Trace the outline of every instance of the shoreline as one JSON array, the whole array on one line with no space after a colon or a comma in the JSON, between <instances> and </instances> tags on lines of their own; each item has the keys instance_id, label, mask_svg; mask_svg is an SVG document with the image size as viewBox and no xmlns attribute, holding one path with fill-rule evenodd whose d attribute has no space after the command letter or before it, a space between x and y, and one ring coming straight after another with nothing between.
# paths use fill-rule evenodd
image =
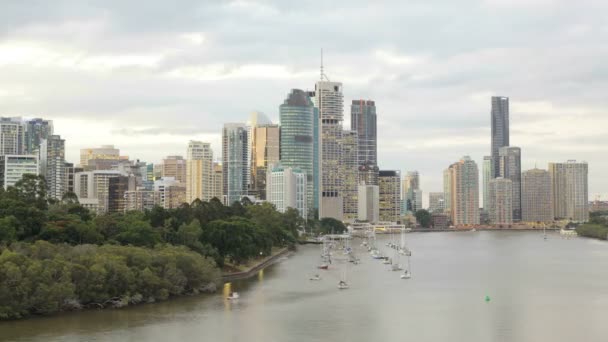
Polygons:
<instances>
[{"instance_id":1,"label":"shoreline","mask_svg":"<svg viewBox=\"0 0 608 342\"><path fill-rule=\"evenodd\" d=\"M252 266L248 269L243 271L226 273L222 272L221 280L223 283L241 279L246 279L254 275L261 270L275 263L282 257L290 253L290 249L286 247L281 249L275 253L261 260L257 263Z\"/></svg>"}]
</instances>

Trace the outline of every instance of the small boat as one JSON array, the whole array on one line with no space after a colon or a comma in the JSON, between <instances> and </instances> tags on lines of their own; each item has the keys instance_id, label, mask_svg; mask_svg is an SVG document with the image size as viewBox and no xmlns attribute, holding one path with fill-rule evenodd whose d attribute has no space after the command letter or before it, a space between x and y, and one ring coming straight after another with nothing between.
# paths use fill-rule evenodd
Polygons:
<instances>
[{"instance_id":1,"label":"small boat","mask_svg":"<svg viewBox=\"0 0 608 342\"><path fill-rule=\"evenodd\" d=\"M318 270L319 269L327 270L329 265L325 264L322 264L318 266Z\"/></svg>"},{"instance_id":2,"label":"small boat","mask_svg":"<svg viewBox=\"0 0 608 342\"><path fill-rule=\"evenodd\" d=\"M383 262L383 264L392 264L392 260L388 259L390 258L385 258Z\"/></svg>"},{"instance_id":3,"label":"small boat","mask_svg":"<svg viewBox=\"0 0 608 342\"><path fill-rule=\"evenodd\" d=\"M321 280L321 278L318 274L314 276L309 279L309 280L313 281L317 281Z\"/></svg>"},{"instance_id":4,"label":"small boat","mask_svg":"<svg viewBox=\"0 0 608 342\"><path fill-rule=\"evenodd\" d=\"M349 288L348 284L344 281L340 281L338 285L338 288L342 290L343 289L347 289Z\"/></svg>"},{"instance_id":5,"label":"small boat","mask_svg":"<svg viewBox=\"0 0 608 342\"><path fill-rule=\"evenodd\" d=\"M409 279L411 278L411 274L408 270L404 270L406 271L402 274L400 278L403 279Z\"/></svg>"},{"instance_id":6,"label":"small boat","mask_svg":"<svg viewBox=\"0 0 608 342\"><path fill-rule=\"evenodd\" d=\"M469 231L471 232L476 232L476 229L474 228Z\"/></svg>"},{"instance_id":7,"label":"small boat","mask_svg":"<svg viewBox=\"0 0 608 342\"><path fill-rule=\"evenodd\" d=\"M239 294L237 293L239 292L233 292L225 299L232 300L236 300L240 298Z\"/></svg>"}]
</instances>

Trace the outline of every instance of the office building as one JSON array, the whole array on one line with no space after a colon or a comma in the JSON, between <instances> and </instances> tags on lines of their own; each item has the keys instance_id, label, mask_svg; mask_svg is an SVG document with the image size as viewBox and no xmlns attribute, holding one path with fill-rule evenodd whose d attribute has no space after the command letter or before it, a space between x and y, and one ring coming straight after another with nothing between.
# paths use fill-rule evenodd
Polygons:
<instances>
[{"instance_id":1,"label":"office building","mask_svg":"<svg viewBox=\"0 0 608 342\"><path fill-rule=\"evenodd\" d=\"M429 195L429 212L434 213L443 213L445 209L445 197L443 192L430 192Z\"/></svg>"},{"instance_id":2,"label":"office building","mask_svg":"<svg viewBox=\"0 0 608 342\"><path fill-rule=\"evenodd\" d=\"M506 178L498 177L489 181L489 198L488 200L489 210L488 210L490 222L496 225L511 225L513 222L513 202L512 198L513 194L512 185L512 181Z\"/></svg>"},{"instance_id":3,"label":"office building","mask_svg":"<svg viewBox=\"0 0 608 342\"><path fill-rule=\"evenodd\" d=\"M268 123L263 124L258 122L257 125L250 128L251 135L250 144L251 148L250 161L250 180L248 192L250 196L254 196L259 199L266 200L266 174L269 167L278 164L280 157L280 130L279 126ZM311 183L312 181L312 173L311 175Z\"/></svg>"},{"instance_id":4,"label":"office building","mask_svg":"<svg viewBox=\"0 0 608 342\"><path fill-rule=\"evenodd\" d=\"M482 188L483 194L483 207L484 211L489 211L489 201L488 203L489 195L489 181L494 178L492 172L492 156L484 156L482 166L482 178L483 184Z\"/></svg>"},{"instance_id":5,"label":"office building","mask_svg":"<svg viewBox=\"0 0 608 342\"><path fill-rule=\"evenodd\" d=\"M358 203L357 197L358 193L359 176L358 171L358 134L354 131L343 131L341 144L342 148L341 160L342 180L343 214L343 220L353 221L357 219Z\"/></svg>"},{"instance_id":6,"label":"office building","mask_svg":"<svg viewBox=\"0 0 608 342\"><path fill-rule=\"evenodd\" d=\"M315 109L311 99L306 92L298 89L293 89L288 95L283 104L279 107L281 127L280 132L280 155L281 165L302 170L306 174L307 180L307 208L314 208L315 204L315 185L317 189L316 195L318 196L318 188L319 184L318 179L315 183L315 176L319 176L315 171Z\"/></svg>"},{"instance_id":7,"label":"office building","mask_svg":"<svg viewBox=\"0 0 608 342\"><path fill-rule=\"evenodd\" d=\"M226 204L229 205L236 201L240 201L242 197L247 195L247 187L249 175L248 150L248 129L244 124L236 123L228 123L223 126L222 145L223 191L226 198Z\"/></svg>"},{"instance_id":8,"label":"office building","mask_svg":"<svg viewBox=\"0 0 608 342\"><path fill-rule=\"evenodd\" d=\"M79 172L74 174L74 192L78 198L81 205L99 214L107 213L109 209L109 190L110 178L125 176L120 171L114 170L97 170L95 171L87 171Z\"/></svg>"},{"instance_id":9,"label":"office building","mask_svg":"<svg viewBox=\"0 0 608 342\"><path fill-rule=\"evenodd\" d=\"M186 160L181 156L168 156L162 160L162 177L167 178L174 178L178 181L184 184L186 183Z\"/></svg>"},{"instance_id":10,"label":"office building","mask_svg":"<svg viewBox=\"0 0 608 342\"><path fill-rule=\"evenodd\" d=\"M451 210L452 188L452 183L451 185L452 179L452 172L451 168L449 168L443 171L443 185L444 201L445 205L444 212L445 213L450 217L451 217Z\"/></svg>"},{"instance_id":11,"label":"office building","mask_svg":"<svg viewBox=\"0 0 608 342\"><path fill-rule=\"evenodd\" d=\"M378 185L379 167L375 165L370 162L366 162L359 166L358 170L359 178L359 182L367 185Z\"/></svg>"},{"instance_id":12,"label":"office building","mask_svg":"<svg viewBox=\"0 0 608 342\"><path fill-rule=\"evenodd\" d=\"M0 155L23 155L25 151L25 125L20 117L0 117Z\"/></svg>"},{"instance_id":13,"label":"office building","mask_svg":"<svg viewBox=\"0 0 608 342\"><path fill-rule=\"evenodd\" d=\"M499 149L502 147L509 146L509 97L493 96L491 99L491 146L492 168L492 178L500 177L499 166L500 165L499 158Z\"/></svg>"},{"instance_id":14,"label":"office building","mask_svg":"<svg viewBox=\"0 0 608 342\"><path fill-rule=\"evenodd\" d=\"M447 176L450 189L449 191L450 199L450 212L451 220L454 225L476 225L480 223L479 204L479 174L477 164L468 156L464 156L461 160L451 165L446 171Z\"/></svg>"},{"instance_id":15,"label":"office building","mask_svg":"<svg viewBox=\"0 0 608 342\"><path fill-rule=\"evenodd\" d=\"M85 171L82 167L73 166L75 164L66 162L64 165L65 173L65 183L64 188L65 192L75 193L74 184L74 177L76 173Z\"/></svg>"},{"instance_id":16,"label":"office building","mask_svg":"<svg viewBox=\"0 0 608 342\"><path fill-rule=\"evenodd\" d=\"M120 157L120 151L112 145L103 145L98 148L85 148L80 150L80 166L84 168L88 168L90 160L118 160Z\"/></svg>"},{"instance_id":17,"label":"office building","mask_svg":"<svg viewBox=\"0 0 608 342\"><path fill-rule=\"evenodd\" d=\"M159 179L154 181L154 191L159 192L161 206L166 209L174 209L179 207L186 202L186 187L184 183L180 182L173 177L163 177Z\"/></svg>"},{"instance_id":18,"label":"office building","mask_svg":"<svg viewBox=\"0 0 608 342\"><path fill-rule=\"evenodd\" d=\"M0 157L0 185L6 190L9 186L13 186L24 177L22 176L26 174L39 175L39 170L38 157L34 155L4 155Z\"/></svg>"},{"instance_id":19,"label":"office building","mask_svg":"<svg viewBox=\"0 0 608 342\"><path fill-rule=\"evenodd\" d=\"M407 213L414 213L422 208L422 192L420 189L420 182L419 175L418 171L408 171L402 182L402 189L401 193L402 203L402 214L404 215Z\"/></svg>"},{"instance_id":20,"label":"office building","mask_svg":"<svg viewBox=\"0 0 608 342\"><path fill-rule=\"evenodd\" d=\"M161 199L161 195L159 191L140 189L136 190L128 191L125 192L125 211L141 211L152 210L156 206L162 206Z\"/></svg>"},{"instance_id":21,"label":"office building","mask_svg":"<svg viewBox=\"0 0 608 342\"><path fill-rule=\"evenodd\" d=\"M380 216L379 208L380 202L379 185L370 185L362 184L358 186L358 214L357 219L360 221L366 221L372 223L376 223L380 221Z\"/></svg>"},{"instance_id":22,"label":"office building","mask_svg":"<svg viewBox=\"0 0 608 342\"><path fill-rule=\"evenodd\" d=\"M53 122L50 120L46 120L39 118L28 120L25 123L25 154L34 155L38 155L40 145L43 139L47 139L53 135Z\"/></svg>"},{"instance_id":23,"label":"office building","mask_svg":"<svg viewBox=\"0 0 608 342\"><path fill-rule=\"evenodd\" d=\"M321 163L320 167L321 173L321 192L320 217L331 217L339 220L343 220L343 195L341 192L343 187L341 174L340 155L342 152L341 142L343 129L343 102L342 83L321 80L315 84L315 104L319 111L321 127L320 131L321 135Z\"/></svg>"},{"instance_id":24,"label":"office building","mask_svg":"<svg viewBox=\"0 0 608 342\"><path fill-rule=\"evenodd\" d=\"M108 179L108 186L107 213L125 213L127 205L126 200L126 192L135 190L136 186L136 181L134 176L129 176L119 175L121 176L113 177Z\"/></svg>"},{"instance_id":25,"label":"office building","mask_svg":"<svg viewBox=\"0 0 608 342\"><path fill-rule=\"evenodd\" d=\"M526 222L552 222L554 218L553 211L551 189L551 177L548 171L535 168L522 173L522 220Z\"/></svg>"},{"instance_id":26,"label":"office building","mask_svg":"<svg viewBox=\"0 0 608 342\"><path fill-rule=\"evenodd\" d=\"M400 195L401 177L400 171L390 170L379 170L379 213L380 221L396 222L400 220L401 212L401 199Z\"/></svg>"},{"instance_id":27,"label":"office building","mask_svg":"<svg viewBox=\"0 0 608 342\"><path fill-rule=\"evenodd\" d=\"M577 162L574 160L570 160L564 163L549 163L549 170L551 181L552 201L554 214L556 218L563 219L567 219L579 222L586 222L589 218L588 177L588 166L586 162Z\"/></svg>"},{"instance_id":28,"label":"office building","mask_svg":"<svg viewBox=\"0 0 608 342\"><path fill-rule=\"evenodd\" d=\"M513 218L515 222L521 221L521 149L518 147L513 147L508 146L499 148L499 176L505 178L512 180L512 188L513 192L512 196Z\"/></svg>"},{"instance_id":29,"label":"office building","mask_svg":"<svg viewBox=\"0 0 608 342\"><path fill-rule=\"evenodd\" d=\"M281 165L277 165L271 168L270 172L267 176L267 201L273 204L279 212L283 213L290 207L298 210L301 216L305 219L308 211L307 206L307 177L305 172L297 168L285 167Z\"/></svg>"},{"instance_id":30,"label":"office building","mask_svg":"<svg viewBox=\"0 0 608 342\"><path fill-rule=\"evenodd\" d=\"M376 109L375 102L370 100L353 100L351 106L351 130L357 132L358 138L358 165L363 165L367 162L373 165L377 165L377 128Z\"/></svg>"},{"instance_id":31,"label":"office building","mask_svg":"<svg viewBox=\"0 0 608 342\"><path fill-rule=\"evenodd\" d=\"M225 199L223 193L223 169L221 164L213 162L213 183L212 190L211 199L216 198L225 204Z\"/></svg>"},{"instance_id":32,"label":"office building","mask_svg":"<svg viewBox=\"0 0 608 342\"><path fill-rule=\"evenodd\" d=\"M213 153L211 149L211 144L199 141L190 141L188 145L186 165L186 199L187 203L191 203L195 200L208 201L212 198L213 178Z\"/></svg>"},{"instance_id":33,"label":"office building","mask_svg":"<svg viewBox=\"0 0 608 342\"><path fill-rule=\"evenodd\" d=\"M60 200L65 192L66 179L65 158L65 140L58 135L52 135L46 139L42 139L39 150L39 156L40 174L45 177L47 185L47 193L50 198L58 199Z\"/></svg>"}]
</instances>

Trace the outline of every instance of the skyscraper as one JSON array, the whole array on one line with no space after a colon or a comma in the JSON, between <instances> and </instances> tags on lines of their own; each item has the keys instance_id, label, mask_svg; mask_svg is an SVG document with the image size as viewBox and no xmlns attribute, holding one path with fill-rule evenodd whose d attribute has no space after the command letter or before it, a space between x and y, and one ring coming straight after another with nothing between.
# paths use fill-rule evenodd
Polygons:
<instances>
[{"instance_id":1,"label":"skyscraper","mask_svg":"<svg viewBox=\"0 0 608 342\"><path fill-rule=\"evenodd\" d=\"M378 185L379 170L378 166L373 164L370 162L365 162L364 164L360 165L358 169L359 177L359 183L369 185Z\"/></svg>"},{"instance_id":2,"label":"skyscraper","mask_svg":"<svg viewBox=\"0 0 608 342\"><path fill-rule=\"evenodd\" d=\"M451 165L446 172L450 189L450 213L453 225L472 225L479 224L480 220L479 209L479 174L477 164L468 156L464 156L460 161Z\"/></svg>"},{"instance_id":3,"label":"skyscraper","mask_svg":"<svg viewBox=\"0 0 608 342\"><path fill-rule=\"evenodd\" d=\"M491 144L492 170L492 178L500 177L499 168L499 149L502 147L509 146L509 97L493 96L491 99Z\"/></svg>"},{"instance_id":4,"label":"skyscraper","mask_svg":"<svg viewBox=\"0 0 608 342\"><path fill-rule=\"evenodd\" d=\"M208 201L212 198L213 176L213 153L209 143L198 141L190 141L188 145L186 167L186 202L191 203L197 199L204 201Z\"/></svg>"},{"instance_id":5,"label":"skyscraper","mask_svg":"<svg viewBox=\"0 0 608 342\"><path fill-rule=\"evenodd\" d=\"M358 136L358 165L362 165L367 162L371 163L371 165L377 165L377 138L376 111L375 102L370 100L353 100L351 106L351 130L357 132Z\"/></svg>"},{"instance_id":6,"label":"skyscraper","mask_svg":"<svg viewBox=\"0 0 608 342\"><path fill-rule=\"evenodd\" d=\"M268 168L278 163L280 159L280 130L278 125L268 124L259 124L249 130L251 131L250 179L249 194L263 200L266 200L266 175Z\"/></svg>"},{"instance_id":7,"label":"skyscraper","mask_svg":"<svg viewBox=\"0 0 608 342\"><path fill-rule=\"evenodd\" d=\"M53 134L53 122L50 120L46 120L39 118L35 118L25 122L25 154L37 155L39 147L41 143L42 139L46 139Z\"/></svg>"},{"instance_id":8,"label":"skyscraper","mask_svg":"<svg viewBox=\"0 0 608 342\"><path fill-rule=\"evenodd\" d=\"M25 125L20 117L15 117L9 118L5 117L0 117L0 155L23 155L25 150Z\"/></svg>"},{"instance_id":9,"label":"skyscraper","mask_svg":"<svg viewBox=\"0 0 608 342\"><path fill-rule=\"evenodd\" d=\"M483 159L482 169L482 173L483 189L482 187L483 195L483 208L486 213L489 209L489 201L488 203L489 195L489 181L494 178L492 172L492 156L484 156Z\"/></svg>"},{"instance_id":10,"label":"skyscraper","mask_svg":"<svg viewBox=\"0 0 608 342\"><path fill-rule=\"evenodd\" d=\"M226 198L226 204L229 205L236 201L240 201L243 196L247 195L247 180L249 176L249 170L248 155L247 151L248 147L248 129L244 124L238 123L226 123L223 128L222 143L222 147L223 187L223 191Z\"/></svg>"},{"instance_id":11,"label":"skyscraper","mask_svg":"<svg viewBox=\"0 0 608 342\"><path fill-rule=\"evenodd\" d=\"M5 191L9 186L13 186L24 177L22 176L26 174L38 175L39 171L38 156L32 155L5 155L0 157L0 185Z\"/></svg>"},{"instance_id":12,"label":"skyscraper","mask_svg":"<svg viewBox=\"0 0 608 342\"><path fill-rule=\"evenodd\" d=\"M521 148L506 146L499 149L499 176L505 178L512 180L512 189L513 193L512 195L513 221L521 221Z\"/></svg>"},{"instance_id":13,"label":"skyscraper","mask_svg":"<svg viewBox=\"0 0 608 342\"><path fill-rule=\"evenodd\" d=\"M211 198L216 198L223 203L225 203L223 192L223 168L221 164L214 162L213 165L213 184Z\"/></svg>"},{"instance_id":14,"label":"skyscraper","mask_svg":"<svg viewBox=\"0 0 608 342\"><path fill-rule=\"evenodd\" d=\"M266 183L268 187L267 190L268 202L273 203L279 212L285 212L290 207L296 209L302 217L306 217L308 211L306 206L308 201L307 196L306 173L297 168L285 167L281 165L275 165L268 173Z\"/></svg>"},{"instance_id":15,"label":"skyscraper","mask_svg":"<svg viewBox=\"0 0 608 342\"><path fill-rule=\"evenodd\" d=\"M357 219L361 221L366 221L371 223L375 223L379 221L379 204L380 200L379 193L379 185L370 185L362 184L358 186L358 215Z\"/></svg>"},{"instance_id":16,"label":"skyscraper","mask_svg":"<svg viewBox=\"0 0 608 342\"><path fill-rule=\"evenodd\" d=\"M451 207L452 191L452 170L451 165L450 167L444 170L443 173L443 185L445 205L444 213L451 217L451 211L452 205Z\"/></svg>"},{"instance_id":17,"label":"skyscraper","mask_svg":"<svg viewBox=\"0 0 608 342\"><path fill-rule=\"evenodd\" d=\"M343 131L341 144L342 146L341 160L342 180L343 208L343 219L353 221L357 219L358 203L357 197L358 193L358 134L354 131Z\"/></svg>"},{"instance_id":18,"label":"skyscraper","mask_svg":"<svg viewBox=\"0 0 608 342\"><path fill-rule=\"evenodd\" d=\"M48 195L50 198L61 199L65 191L66 177L65 170L65 141L58 135L54 135L42 140L40 145L39 152L40 174L44 176L46 180L48 191Z\"/></svg>"},{"instance_id":19,"label":"skyscraper","mask_svg":"<svg viewBox=\"0 0 608 342\"><path fill-rule=\"evenodd\" d=\"M564 163L549 163L549 170L551 181L552 201L555 217L565 219L582 222L588 221L589 217L588 178L588 166L586 162L577 162L574 160L570 160Z\"/></svg>"},{"instance_id":20,"label":"skyscraper","mask_svg":"<svg viewBox=\"0 0 608 342\"><path fill-rule=\"evenodd\" d=\"M285 167L297 168L301 170L306 174L307 195L307 208L314 208L315 182L314 162L315 154L314 130L315 128L315 112L314 105L306 92L298 89L292 89L283 103L279 108L281 128L280 129L280 158L281 164Z\"/></svg>"},{"instance_id":21,"label":"skyscraper","mask_svg":"<svg viewBox=\"0 0 608 342\"><path fill-rule=\"evenodd\" d=\"M402 204L402 214L405 214L407 212L414 213L418 210L422 209L422 192L419 185L420 185L419 175L418 171L409 171L403 179L402 190L401 194L403 203Z\"/></svg>"},{"instance_id":22,"label":"skyscraper","mask_svg":"<svg viewBox=\"0 0 608 342\"><path fill-rule=\"evenodd\" d=\"M535 168L522 172L522 220L526 222L550 222L554 220L551 191L551 177L548 171Z\"/></svg>"},{"instance_id":23,"label":"skyscraper","mask_svg":"<svg viewBox=\"0 0 608 342\"><path fill-rule=\"evenodd\" d=\"M186 183L186 160L184 160L183 156L168 156L163 159L162 166L162 177L168 178L171 177L184 184Z\"/></svg>"},{"instance_id":24,"label":"skyscraper","mask_svg":"<svg viewBox=\"0 0 608 342\"><path fill-rule=\"evenodd\" d=\"M401 182L401 176L400 171L390 170L381 170L379 173L379 211L380 221L385 221L394 222L399 221L401 210L400 188Z\"/></svg>"},{"instance_id":25,"label":"skyscraper","mask_svg":"<svg viewBox=\"0 0 608 342\"><path fill-rule=\"evenodd\" d=\"M342 138L343 106L343 102L342 83L326 81L322 80L316 83L315 90L315 103L319 110L321 126L321 194L320 217L331 217L342 221L343 202L341 173L340 156L343 150L340 143Z\"/></svg>"},{"instance_id":26,"label":"skyscraper","mask_svg":"<svg viewBox=\"0 0 608 342\"><path fill-rule=\"evenodd\" d=\"M499 177L489 181L489 197L488 201L489 207L489 214L490 220L493 224L502 225L509 225L513 223L513 216L512 197L513 193L511 180L503 177Z\"/></svg>"}]
</instances>

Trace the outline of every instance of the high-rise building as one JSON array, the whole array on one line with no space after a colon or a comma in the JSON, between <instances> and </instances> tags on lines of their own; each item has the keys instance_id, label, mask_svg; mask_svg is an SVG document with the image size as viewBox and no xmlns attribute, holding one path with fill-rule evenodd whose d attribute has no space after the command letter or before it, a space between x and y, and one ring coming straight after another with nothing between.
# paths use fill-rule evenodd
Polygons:
<instances>
[{"instance_id":1,"label":"high-rise building","mask_svg":"<svg viewBox=\"0 0 608 342\"><path fill-rule=\"evenodd\" d=\"M379 211L380 221L387 221L394 222L399 221L401 214L401 201L400 196L401 176L400 171L390 170L381 170L379 173Z\"/></svg>"},{"instance_id":2,"label":"high-rise building","mask_svg":"<svg viewBox=\"0 0 608 342\"><path fill-rule=\"evenodd\" d=\"M38 155L39 151L38 150L42 140L47 139L53 134L53 122L50 120L46 120L39 118L28 120L25 123L25 153L32 155Z\"/></svg>"},{"instance_id":3,"label":"high-rise building","mask_svg":"<svg viewBox=\"0 0 608 342\"><path fill-rule=\"evenodd\" d=\"M306 173L297 168L285 167L281 165L273 166L267 176L267 200L274 205L279 212L285 212L290 207L298 210L301 216L305 218L308 212L307 205L307 187L306 183L307 179Z\"/></svg>"},{"instance_id":4,"label":"high-rise building","mask_svg":"<svg viewBox=\"0 0 608 342\"><path fill-rule=\"evenodd\" d=\"M512 197L513 193L512 186L512 181L507 178L499 177L490 180L489 185L489 192L488 190L489 198L488 200L489 210L488 209L490 221L494 224L501 225L509 225L513 223L513 216Z\"/></svg>"},{"instance_id":5,"label":"high-rise building","mask_svg":"<svg viewBox=\"0 0 608 342\"><path fill-rule=\"evenodd\" d=\"M494 178L492 174L492 156L484 156L483 159L482 169L483 193L483 207L484 211L489 211L489 201L488 203L489 195L489 181Z\"/></svg>"},{"instance_id":6,"label":"high-rise building","mask_svg":"<svg viewBox=\"0 0 608 342\"><path fill-rule=\"evenodd\" d=\"M370 162L365 162L364 164L360 165L358 169L359 177L359 182L367 185L378 185L379 170L378 166L373 164Z\"/></svg>"},{"instance_id":7,"label":"high-rise building","mask_svg":"<svg viewBox=\"0 0 608 342\"><path fill-rule=\"evenodd\" d=\"M535 168L522 172L522 220L526 222L550 222L554 220L551 191L551 178L548 171Z\"/></svg>"},{"instance_id":8,"label":"high-rise building","mask_svg":"<svg viewBox=\"0 0 608 342\"><path fill-rule=\"evenodd\" d=\"M445 209L445 197L443 192L430 192L429 195L429 211L432 213L443 213Z\"/></svg>"},{"instance_id":9,"label":"high-rise building","mask_svg":"<svg viewBox=\"0 0 608 342\"><path fill-rule=\"evenodd\" d=\"M342 181L341 174L340 155L342 152L341 142L343 129L343 102L342 83L326 81L321 80L315 84L315 103L319 111L321 126L321 167L321 194L320 217L331 217L342 221L343 207Z\"/></svg>"},{"instance_id":10,"label":"high-rise building","mask_svg":"<svg viewBox=\"0 0 608 342\"><path fill-rule=\"evenodd\" d=\"M283 104L279 106L281 127L280 132L280 156L281 164L285 167L297 168L302 170L306 174L307 182L307 208L314 208L315 204L315 182L317 187L317 197L318 195L318 182L315 181L315 109L311 99L306 92L298 89L293 89L288 95Z\"/></svg>"},{"instance_id":11,"label":"high-rise building","mask_svg":"<svg viewBox=\"0 0 608 342\"><path fill-rule=\"evenodd\" d=\"M358 186L358 215L357 219L361 221L366 221L372 223L377 223L380 219L379 206L380 204L379 185L370 185L362 184Z\"/></svg>"},{"instance_id":12,"label":"high-rise building","mask_svg":"<svg viewBox=\"0 0 608 342\"><path fill-rule=\"evenodd\" d=\"M75 174L79 172L83 172L85 170L81 167L75 167L73 163L70 163L66 162L64 167L65 171L65 183L64 188L65 192L69 192L73 193L75 192L74 187L74 178Z\"/></svg>"},{"instance_id":13,"label":"high-rise building","mask_svg":"<svg viewBox=\"0 0 608 342\"><path fill-rule=\"evenodd\" d=\"M236 123L226 123L223 128L222 143L223 191L226 198L226 204L229 205L236 201L240 201L242 197L247 195L247 185L249 176L248 149L248 129L244 124Z\"/></svg>"},{"instance_id":14,"label":"high-rise building","mask_svg":"<svg viewBox=\"0 0 608 342\"><path fill-rule=\"evenodd\" d=\"M223 203L225 203L223 192L223 169L221 164L213 162L213 182L211 198L216 198Z\"/></svg>"},{"instance_id":15,"label":"high-rise building","mask_svg":"<svg viewBox=\"0 0 608 342\"><path fill-rule=\"evenodd\" d=\"M34 155L4 155L0 157L0 185L6 190L9 186L13 186L24 177L22 176L26 174L39 175L39 170L38 157Z\"/></svg>"},{"instance_id":16,"label":"high-rise building","mask_svg":"<svg viewBox=\"0 0 608 342\"><path fill-rule=\"evenodd\" d=\"M358 136L358 165L362 165L368 161L371 165L377 165L377 128L376 109L375 102L370 100L353 100L351 106L351 130L357 132Z\"/></svg>"},{"instance_id":17,"label":"high-rise building","mask_svg":"<svg viewBox=\"0 0 608 342\"><path fill-rule=\"evenodd\" d=\"M169 178L171 177L184 184L186 183L186 160L181 156L168 156L163 159L162 166L162 177Z\"/></svg>"},{"instance_id":18,"label":"high-rise building","mask_svg":"<svg viewBox=\"0 0 608 342\"><path fill-rule=\"evenodd\" d=\"M84 168L88 167L90 160L116 160L120 159L120 151L112 145L103 145L98 148L85 148L80 150L80 165Z\"/></svg>"},{"instance_id":19,"label":"high-rise building","mask_svg":"<svg viewBox=\"0 0 608 342\"><path fill-rule=\"evenodd\" d=\"M268 124L262 124L258 123L257 126L253 126L250 130L251 134L250 175L249 195L255 196L257 198L264 200L266 199L266 175L268 168L278 163L280 159L280 130L278 125ZM312 182L312 173L311 180Z\"/></svg>"},{"instance_id":20,"label":"high-rise building","mask_svg":"<svg viewBox=\"0 0 608 342\"><path fill-rule=\"evenodd\" d=\"M81 205L97 213L107 213L109 209L109 179L114 177L125 176L120 171L114 170L97 170L95 171L87 171L79 172L74 174L74 191L78 198Z\"/></svg>"},{"instance_id":21,"label":"high-rise building","mask_svg":"<svg viewBox=\"0 0 608 342\"><path fill-rule=\"evenodd\" d=\"M402 201L402 214L410 213L414 213L422 208L422 192L420 189L420 184L419 175L418 171L408 171L402 182L402 189L401 193Z\"/></svg>"},{"instance_id":22,"label":"high-rise building","mask_svg":"<svg viewBox=\"0 0 608 342\"><path fill-rule=\"evenodd\" d=\"M574 160L570 160L564 163L549 163L549 170L551 181L552 201L554 214L556 218L565 219L581 222L589 221L588 176L588 166L586 162L577 162Z\"/></svg>"},{"instance_id":23,"label":"high-rise building","mask_svg":"<svg viewBox=\"0 0 608 342\"><path fill-rule=\"evenodd\" d=\"M343 219L353 221L357 219L358 203L357 197L358 195L358 176L358 135L356 131L343 131L341 144L342 148L341 160L342 180L343 210Z\"/></svg>"},{"instance_id":24,"label":"high-rise building","mask_svg":"<svg viewBox=\"0 0 608 342\"><path fill-rule=\"evenodd\" d=\"M58 135L52 135L46 139L42 139L39 150L39 156L40 174L44 176L46 180L48 191L47 193L50 198L61 199L66 190L65 189L66 180L65 165L65 140Z\"/></svg>"},{"instance_id":25,"label":"high-rise building","mask_svg":"<svg viewBox=\"0 0 608 342\"><path fill-rule=\"evenodd\" d=\"M513 221L521 221L521 148L507 146L499 148L499 176L505 178L512 180L512 188L513 194L512 193Z\"/></svg>"},{"instance_id":26,"label":"high-rise building","mask_svg":"<svg viewBox=\"0 0 608 342\"><path fill-rule=\"evenodd\" d=\"M20 117L0 117L0 155L23 155L25 151L25 125Z\"/></svg>"},{"instance_id":27,"label":"high-rise building","mask_svg":"<svg viewBox=\"0 0 608 342\"><path fill-rule=\"evenodd\" d=\"M121 213L125 212L127 206L126 199L126 192L135 190L136 181L134 176L127 176L121 175L121 176L109 178L108 181L107 213Z\"/></svg>"},{"instance_id":28,"label":"high-rise building","mask_svg":"<svg viewBox=\"0 0 608 342\"><path fill-rule=\"evenodd\" d=\"M444 170L443 173L443 189L445 205L444 212L445 213L450 217L451 217L451 210L452 206L451 202L452 196L452 171L451 167L449 168Z\"/></svg>"},{"instance_id":29,"label":"high-rise building","mask_svg":"<svg viewBox=\"0 0 608 342\"><path fill-rule=\"evenodd\" d=\"M446 172L449 179L450 191L450 213L453 225L474 225L479 224L480 220L479 209L479 173L477 165L469 156L464 156L460 161L451 165Z\"/></svg>"},{"instance_id":30,"label":"high-rise building","mask_svg":"<svg viewBox=\"0 0 608 342\"><path fill-rule=\"evenodd\" d=\"M126 191L125 194L125 211L141 211L152 210L156 206L162 206L160 192L152 190L138 189L139 190Z\"/></svg>"},{"instance_id":31,"label":"high-rise building","mask_svg":"<svg viewBox=\"0 0 608 342\"><path fill-rule=\"evenodd\" d=\"M186 202L191 203L197 199L204 201L208 201L212 198L213 178L213 153L211 149L211 144L199 141L190 141L188 145L186 167Z\"/></svg>"},{"instance_id":32,"label":"high-rise building","mask_svg":"<svg viewBox=\"0 0 608 342\"><path fill-rule=\"evenodd\" d=\"M160 198L161 206L166 209L173 209L177 208L183 204L186 200L186 185L178 181L173 177L162 177L154 182L154 191L159 192Z\"/></svg>"},{"instance_id":33,"label":"high-rise building","mask_svg":"<svg viewBox=\"0 0 608 342\"><path fill-rule=\"evenodd\" d=\"M492 168L492 178L500 177L499 168L499 149L502 147L509 146L509 98L501 96L493 96L491 99L491 146Z\"/></svg>"}]
</instances>

